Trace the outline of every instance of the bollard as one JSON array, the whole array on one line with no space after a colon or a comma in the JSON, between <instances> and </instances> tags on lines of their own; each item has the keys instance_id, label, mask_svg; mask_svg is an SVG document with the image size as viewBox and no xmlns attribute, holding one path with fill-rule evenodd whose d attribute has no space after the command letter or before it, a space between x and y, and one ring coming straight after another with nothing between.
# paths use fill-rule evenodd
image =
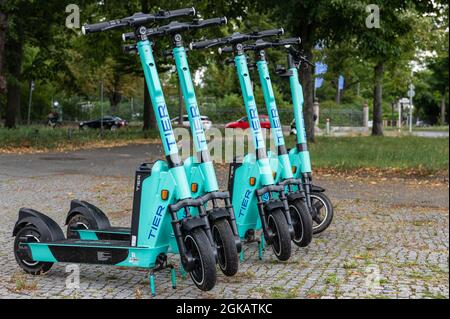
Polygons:
<instances>
[{"instance_id":1,"label":"bollard","mask_svg":"<svg viewBox=\"0 0 450 319\"><path fill-rule=\"evenodd\" d=\"M326 134L329 135L330 133L330 120L328 117L326 120Z\"/></svg>"},{"instance_id":2,"label":"bollard","mask_svg":"<svg viewBox=\"0 0 450 319\"><path fill-rule=\"evenodd\" d=\"M320 107L318 99L315 99L314 103L313 104L313 113L315 117L314 123L314 127L317 128L318 128L319 124L319 119Z\"/></svg>"},{"instance_id":3,"label":"bollard","mask_svg":"<svg viewBox=\"0 0 450 319\"><path fill-rule=\"evenodd\" d=\"M363 127L367 129L369 128L369 108L367 102L365 102L363 108Z\"/></svg>"}]
</instances>

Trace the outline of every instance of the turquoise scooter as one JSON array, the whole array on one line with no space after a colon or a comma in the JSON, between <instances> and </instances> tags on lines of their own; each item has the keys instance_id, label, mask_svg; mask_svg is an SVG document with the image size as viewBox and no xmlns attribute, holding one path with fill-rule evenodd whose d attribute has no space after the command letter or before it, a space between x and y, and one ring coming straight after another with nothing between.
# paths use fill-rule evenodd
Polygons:
<instances>
[{"instance_id":1,"label":"turquoise scooter","mask_svg":"<svg viewBox=\"0 0 450 319\"><path fill-rule=\"evenodd\" d=\"M229 192L220 192L217 179L205 136L189 66L181 32L219 25L226 24L227 20L222 18L199 20L189 23L172 22L165 26L147 30L147 36L151 38L168 35L172 36L173 50L164 53L174 58L191 130L194 141L194 148L197 156L192 156L183 161L187 177L191 187L192 195L206 204L211 203L211 209L206 211L210 222L213 238L217 248L218 262L220 268L225 275L232 276L237 273L239 259L238 254L241 250L241 244L236 225L234 212ZM123 36L124 40L134 39L134 33L128 33ZM224 201L224 205L220 205L220 201Z\"/></svg>"},{"instance_id":2,"label":"turquoise scooter","mask_svg":"<svg viewBox=\"0 0 450 319\"><path fill-rule=\"evenodd\" d=\"M253 44L246 44L243 51L255 51L256 63L265 103L271 126L271 131L275 146L277 150L277 154L273 154L270 150L267 155L270 159L272 170L276 172L275 181L278 184L283 184L287 185L286 189L291 217L295 233L293 241L297 246L303 247L307 246L311 242L313 233L311 216L305 202L305 197L301 179L294 178L291 164L284 138L280 119L269 72L266 53L265 49L274 47L298 44L302 41L298 38L293 38L289 39L282 39L275 42L270 42L263 40L258 40ZM232 48L228 47L221 50L223 52L230 52Z\"/></svg>"},{"instance_id":3,"label":"turquoise scooter","mask_svg":"<svg viewBox=\"0 0 450 319\"><path fill-rule=\"evenodd\" d=\"M289 155L293 171L295 177L302 179L306 202L312 216L314 234L320 233L329 227L332 221L334 213L332 202L325 193L325 189L312 183L312 172L310 156L307 145L307 141L303 115L303 106L304 102L303 95L303 90L299 80L298 69L302 62L306 63L313 67L314 65L301 55L299 51L291 45L286 47L288 58L288 71L281 66L277 66L277 73L281 76L289 79L292 97L293 102L297 142L296 147L290 150Z\"/></svg>"},{"instance_id":4,"label":"turquoise scooter","mask_svg":"<svg viewBox=\"0 0 450 319\"><path fill-rule=\"evenodd\" d=\"M262 252L265 242L271 246L278 260L289 260L291 253L291 240L294 236L294 231L289 210L288 200L285 194L285 189L288 185L288 181L276 184L267 154L254 96L245 54L243 50L243 42L282 35L284 29L278 29L246 34L237 33L225 38L202 41L190 44L191 49L201 49L210 48L215 46L232 45L234 58L231 62L235 64L249 121L253 144L255 148L256 154L247 154L241 163L236 160L230 165L229 188L231 192L234 210L237 212L236 221L240 238L248 242L255 241L259 242L259 257L262 258ZM255 239L255 230L262 229L263 234L261 240ZM240 256L243 260L243 251Z\"/></svg>"},{"instance_id":5,"label":"turquoise scooter","mask_svg":"<svg viewBox=\"0 0 450 319\"><path fill-rule=\"evenodd\" d=\"M150 288L153 295L155 294L154 272L163 269L170 269L173 288L177 287L174 267L166 262L169 251L179 254L183 268L189 273L195 285L200 289L206 291L214 287L216 280L216 250L204 202L198 199L193 199L185 169L180 158L152 52L152 42L146 37L147 29L144 25L177 17L195 15L195 9L190 8L171 11L162 11L156 14L146 14L138 13L128 18L84 26L83 33L92 33L133 26L138 41L137 46L152 102L167 161L160 160L152 164L142 164L136 174L130 235L123 239L111 239L110 235L112 231L122 232L122 228L112 228L106 216L94 206L86 202L78 201L72 202L72 208L82 212L99 228L107 230L104 237L99 233L83 229L81 220L79 229L70 229L77 232L80 238L66 238L58 224L46 215L31 209L25 208L20 209L18 220L13 229L15 258L21 268L28 273L36 275L49 271L54 262L101 264L149 269ZM196 215L190 213L194 208Z\"/></svg>"}]
</instances>

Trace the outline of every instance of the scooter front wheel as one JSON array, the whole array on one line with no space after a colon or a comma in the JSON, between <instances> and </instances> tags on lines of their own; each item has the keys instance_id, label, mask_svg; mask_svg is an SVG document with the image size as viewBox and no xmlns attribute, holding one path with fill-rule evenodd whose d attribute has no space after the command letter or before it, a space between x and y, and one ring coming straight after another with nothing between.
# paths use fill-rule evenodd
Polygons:
<instances>
[{"instance_id":1,"label":"scooter front wheel","mask_svg":"<svg viewBox=\"0 0 450 319\"><path fill-rule=\"evenodd\" d=\"M189 273L192 280L199 289L203 291L209 291L215 286L216 280L216 266L214 253L209 240L203 229L199 228L195 228L186 235L184 239L187 249L191 254L194 259L194 268Z\"/></svg>"},{"instance_id":2,"label":"scooter front wheel","mask_svg":"<svg viewBox=\"0 0 450 319\"><path fill-rule=\"evenodd\" d=\"M332 221L334 213L333 208L331 201L324 193L320 192L314 192L310 194L312 205L312 207L315 211L315 217L313 220L313 233L317 234L322 232L329 227Z\"/></svg>"},{"instance_id":3,"label":"scooter front wheel","mask_svg":"<svg viewBox=\"0 0 450 319\"><path fill-rule=\"evenodd\" d=\"M212 225L212 232L213 238L217 248L218 258L218 263L221 270L226 276L232 276L236 274L238 270L239 259L235 241L234 236L228 221L223 218L215 221Z\"/></svg>"},{"instance_id":4,"label":"scooter front wheel","mask_svg":"<svg viewBox=\"0 0 450 319\"><path fill-rule=\"evenodd\" d=\"M285 216L280 209L276 209L268 213L267 222L269 228L270 228L274 235L271 239L270 244L277 258L281 261L285 261L289 259L291 255L291 239L288 224Z\"/></svg>"},{"instance_id":5,"label":"scooter front wheel","mask_svg":"<svg viewBox=\"0 0 450 319\"><path fill-rule=\"evenodd\" d=\"M37 228L33 225L28 225L21 229L20 229L15 238L14 245L14 252L15 258L20 267L27 273L34 275L39 275L48 271L49 271L53 264L49 262L41 262L35 261L31 259L27 256L20 252L20 245L24 243L23 241L25 238L27 243L34 242L40 242L41 234Z\"/></svg>"},{"instance_id":6,"label":"scooter front wheel","mask_svg":"<svg viewBox=\"0 0 450 319\"><path fill-rule=\"evenodd\" d=\"M300 200L294 200L289 202L289 206L291 218L294 230L294 236L293 241L297 246L301 247L305 247L309 245L312 240L313 234L313 224L310 212L304 202Z\"/></svg>"}]
</instances>

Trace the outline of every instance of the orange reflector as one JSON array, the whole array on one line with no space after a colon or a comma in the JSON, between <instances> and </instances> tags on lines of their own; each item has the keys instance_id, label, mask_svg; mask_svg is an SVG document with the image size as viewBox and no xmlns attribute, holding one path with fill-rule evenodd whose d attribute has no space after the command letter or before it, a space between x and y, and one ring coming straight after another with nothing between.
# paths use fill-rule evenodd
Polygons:
<instances>
[{"instance_id":1,"label":"orange reflector","mask_svg":"<svg viewBox=\"0 0 450 319\"><path fill-rule=\"evenodd\" d=\"M297 167L295 166L292 167L292 172L295 174L297 170Z\"/></svg>"},{"instance_id":2,"label":"orange reflector","mask_svg":"<svg viewBox=\"0 0 450 319\"><path fill-rule=\"evenodd\" d=\"M196 183L192 183L191 186L191 191L194 193L196 193L198 189L198 184Z\"/></svg>"},{"instance_id":3,"label":"orange reflector","mask_svg":"<svg viewBox=\"0 0 450 319\"><path fill-rule=\"evenodd\" d=\"M251 177L250 180L250 185L253 186L256 184L256 178L255 177Z\"/></svg>"},{"instance_id":4,"label":"orange reflector","mask_svg":"<svg viewBox=\"0 0 450 319\"><path fill-rule=\"evenodd\" d=\"M161 196L162 200L167 200L169 196L169 191L167 190L162 190L161 192Z\"/></svg>"}]
</instances>

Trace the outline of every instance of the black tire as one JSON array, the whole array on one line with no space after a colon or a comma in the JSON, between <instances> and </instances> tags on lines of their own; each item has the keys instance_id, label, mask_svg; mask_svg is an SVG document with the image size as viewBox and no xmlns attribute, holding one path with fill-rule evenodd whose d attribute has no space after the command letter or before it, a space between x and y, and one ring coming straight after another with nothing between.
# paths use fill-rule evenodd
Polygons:
<instances>
[{"instance_id":1,"label":"black tire","mask_svg":"<svg viewBox=\"0 0 450 319\"><path fill-rule=\"evenodd\" d=\"M277 258L281 261L285 261L289 259L291 255L291 239L288 224L285 216L280 209L276 209L268 213L267 220L267 224L274 234L270 244Z\"/></svg>"},{"instance_id":2,"label":"black tire","mask_svg":"<svg viewBox=\"0 0 450 319\"><path fill-rule=\"evenodd\" d=\"M228 221L223 218L215 221L212 225L212 234L217 248L218 262L220 268L223 273L227 276L232 276L236 274L238 270L239 259L237 249L235 242L234 235Z\"/></svg>"},{"instance_id":3,"label":"black tire","mask_svg":"<svg viewBox=\"0 0 450 319\"><path fill-rule=\"evenodd\" d=\"M294 230L294 236L293 240L294 244L300 247L305 247L309 245L312 240L313 234L313 224L310 212L305 204L302 200L294 200L289 202L289 206L292 223Z\"/></svg>"},{"instance_id":4,"label":"black tire","mask_svg":"<svg viewBox=\"0 0 450 319\"><path fill-rule=\"evenodd\" d=\"M195 268L189 273L194 284L202 291L209 291L215 286L216 280L216 264L213 249L208 238L203 229L199 228L195 228L184 237L184 239L188 252L190 252L194 258L195 262Z\"/></svg>"},{"instance_id":5,"label":"black tire","mask_svg":"<svg viewBox=\"0 0 450 319\"><path fill-rule=\"evenodd\" d=\"M92 229L92 226L88 219L87 219L81 214L74 214L69 220L67 224L67 228L66 235L67 239L78 239L80 238L78 232L74 231L71 231L70 228L74 226L82 227L88 230L88 229Z\"/></svg>"},{"instance_id":6,"label":"black tire","mask_svg":"<svg viewBox=\"0 0 450 319\"><path fill-rule=\"evenodd\" d=\"M311 192L311 199L312 205L315 210L317 215L315 219L313 219L313 233L316 234L320 233L327 229L330 225L333 219L334 212L331 200L322 192Z\"/></svg>"},{"instance_id":7,"label":"black tire","mask_svg":"<svg viewBox=\"0 0 450 319\"><path fill-rule=\"evenodd\" d=\"M33 225L28 225L19 230L15 238L14 245L14 252L15 258L20 267L27 273L34 275L38 275L48 272L54 263L44 262L37 262L31 259L25 258L18 255L18 251L20 242L20 238L25 237L31 237L34 242L40 242L41 234L37 228Z\"/></svg>"}]
</instances>

